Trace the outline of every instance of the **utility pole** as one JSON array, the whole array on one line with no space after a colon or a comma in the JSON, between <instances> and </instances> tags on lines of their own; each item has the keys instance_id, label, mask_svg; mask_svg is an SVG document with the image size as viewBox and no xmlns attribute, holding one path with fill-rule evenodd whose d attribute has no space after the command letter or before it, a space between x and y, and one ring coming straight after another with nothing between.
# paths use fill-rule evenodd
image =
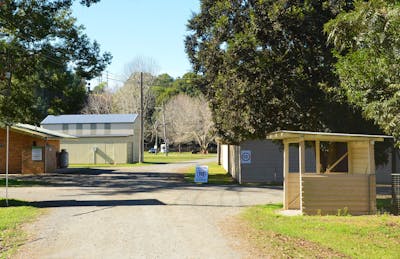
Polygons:
<instances>
[{"instance_id":1,"label":"utility pole","mask_svg":"<svg viewBox=\"0 0 400 259\"><path fill-rule=\"evenodd\" d=\"M140 137L139 156L139 163L143 163L144 161L144 121L143 114L144 116L143 94L143 72L141 72L140 75Z\"/></svg>"},{"instance_id":2,"label":"utility pole","mask_svg":"<svg viewBox=\"0 0 400 259\"><path fill-rule=\"evenodd\" d=\"M159 153L158 152L158 134L157 130L158 126L158 122L156 122L157 124L156 123L156 128L155 135L156 133L155 140L155 144L154 146L155 150L155 154Z\"/></svg>"},{"instance_id":3,"label":"utility pole","mask_svg":"<svg viewBox=\"0 0 400 259\"><path fill-rule=\"evenodd\" d=\"M7 120L6 123L6 166L5 170L6 176L6 204L7 208L9 206L8 191L8 185L9 165L9 151L10 125L10 121ZM9 99L11 95L11 75L12 77L11 70L11 59L8 51L6 49L5 53L6 57L7 70L5 74L5 78L7 79L7 88L6 93L7 99Z\"/></svg>"},{"instance_id":4,"label":"utility pole","mask_svg":"<svg viewBox=\"0 0 400 259\"><path fill-rule=\"evenodd\" d=\"M165 156L168 156L168 141L166 137L166 131L165 114L165 105L163 101L162 113L163 123L163 130L165 149Z\"/></svg>"},{"instance_id":5,"label":"utility pole","mask_svg":"<svg viewBox=\"0 0 400 259\"><path fill-rule=\"evenodd\" d=\"M109 71L106 71L106 87L109 88Z\"/></svg>"}]
</instances>

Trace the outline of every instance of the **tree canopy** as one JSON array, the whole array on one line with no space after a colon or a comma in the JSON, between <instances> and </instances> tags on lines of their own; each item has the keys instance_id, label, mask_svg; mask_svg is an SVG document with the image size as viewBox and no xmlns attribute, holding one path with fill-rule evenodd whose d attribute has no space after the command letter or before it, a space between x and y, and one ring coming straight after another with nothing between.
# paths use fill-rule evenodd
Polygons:
<instances>
[{"instance_id":1,"label":"tree canopy","mask_svg":"<svg viewBox=\"0 0 400 259\"><path fill-rule=\"evenodd\" d=\"M107 53L101 54L99 44L95 41L91 41L83 32L84 28L76 24L76 20L72 15L71 7L74 1L70 0L58 0L53 1L45 0L28 1L16 0L2 0L0 7L0 60L0 73L1 77L0 84L1 91L0 96L0 115L2 121L9 121L37 123L47 114L76 113L81 109L85 100L85 89L83 79L90 79L100 74L111 61L111 55ZM89 6L100 0L83 0L79 3Z\"/></svg>"},{"instance_id":2,"label":"tree canopy","mask_svg":"<svg viewBox=\"0 0 400 259\"><path fill-rule=\"evenodd\" d=\"M398 142L400 138L400 76L399 72L400 64L400 1L369 0L371 1L356 1L354 9L339 15L325 26L330 42L334 43L338 60L336 67L340 79L343 92L349 101L362 109L366 117L374 120L386 133L395 137Z\"/></svg>"},{"instance_id":3,"label":"tree canopy","mask_svg":"<svg viewBox=\"0 0 400 259\"><path fill-rule=\"evenodd\" d=\"M152 88L154 93L156 97L156 102L159 106L169 101L173 97L182 93L187 95L191 97L198 97L201 93L199 89L197 88L196 83L199 77L194 72L189 72L180 77L173 79L170 75L166 74L162 74L157 77L154 82Z\"/></svg>"},{"instance_id":4,"label":"tree canopy","mask_svg":"<svg viewBox=\"0 0 400 259\"><path fill-rule=\"evenodd\" d=\"M165 106L164 114L158 114L159 118L159 121L163 121L163 115L164 115L166 127L166 137L170 143L177 144L188 143L194 141L199 145L202 153L206 153L209 145L215 138L215 133L211 116L211 112L205 99L204 96L200 95L195 97L191 97L183 93L181 93L169 99ZM163 136L163 128L159 127L159 135Z\"/></svg>"},{"instance_id":5,"label":"tree canopy","mask_svg":"<svg viewBox=\"0 0 400 259\"><path fill-rule=\"evenodd\" d=\"M327 38L323 30L324 24L337 15L341 10L351 8L351 1L268 1L256 1L202 0L201 11L190 19L188 24L189 34L185 40L186 50L195 72L202 76L197 85L206 95L210 101L216 128L220 136L228 142L237 142L252 138L264 138L268 132L281 129L350 132L366 132L371 130L372 125L365 122L357 109L348 106L343 98L326 89L339 86L339 78L333 73L336 60L331 51L332 47L326 43Z\"/></svg>"}]
</instances>

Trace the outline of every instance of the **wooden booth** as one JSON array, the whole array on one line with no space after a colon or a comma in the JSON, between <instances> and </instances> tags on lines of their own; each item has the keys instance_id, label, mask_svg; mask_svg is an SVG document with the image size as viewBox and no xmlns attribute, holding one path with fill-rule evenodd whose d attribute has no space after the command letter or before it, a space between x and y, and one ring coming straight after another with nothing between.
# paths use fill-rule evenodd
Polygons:
<instances>
[{"instance_id":1,"label":"wooden booth","mask_svg":"<svg viewBox=\"0 0 400 259\"><path fill-rule=\"evenodd\" d=\"M75 137L61 133L26 124L15 124L9 128L9 160L9 172L15 174L31 174L52 173L57 167L57 158L56 153L60 151L60 140L66 138L75 138ZM0 173L4 174L6 170L6 157L7 135L5 126L0 126Z\"/></svg>"},{"instance_id":2,"label":"wooden booth","mask_svg":"<svg viewBox=\"0 0 400 259\"><path fill-rule=\"evenodd\" d=\"M310 215L321 214L334 214L347 212L352 215L374 214L376 210L376 193L374 147L375 141L382 141L388 136L352 134L328 133L293 131L278 131L267 135L270 140L282 140L284 145L283 159L284 187L284 210L299 210L304 214ZM306 146L314 148L315 162L315 171L306 173ZM293 145L298 145L298 167L296 171L292 171L289 167L290 156L289 147Z\"/></svg>"}]
</instances>

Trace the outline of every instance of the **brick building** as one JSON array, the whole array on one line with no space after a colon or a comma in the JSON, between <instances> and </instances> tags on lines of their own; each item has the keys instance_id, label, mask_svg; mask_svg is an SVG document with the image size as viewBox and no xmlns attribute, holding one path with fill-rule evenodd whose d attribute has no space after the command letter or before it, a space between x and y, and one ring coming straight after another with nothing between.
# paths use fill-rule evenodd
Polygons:
<instances>
[{"instance_id":1,"label":"brick building","mask_svg":"<svg viewBox=\"0 0 400 259\"><path fill-rule=\"evenodd\" d=\"M57 160L56 153L60 151L60 140L66 138L71 139L75 137L26 124L17 124L10 127L9 144L9 173L21 174L31 174L52 173L57 167ZM0 126L0 173L4 174L6 167L6 130L5 126Z\"/></svg>"}]
</instances>

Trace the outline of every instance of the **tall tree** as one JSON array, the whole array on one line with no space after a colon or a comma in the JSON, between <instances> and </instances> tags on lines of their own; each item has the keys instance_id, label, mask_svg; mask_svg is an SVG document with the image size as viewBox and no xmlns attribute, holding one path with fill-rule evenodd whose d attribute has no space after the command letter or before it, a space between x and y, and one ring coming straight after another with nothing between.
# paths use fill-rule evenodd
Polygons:
<instances>
[{"instance_id":1,"label":"tall tree","mask_svg":"<svg viewBox=\"0 0 400 259\"><path fill-rule=\"evenodd\" d=\"M112 93L108 92L103 92L101 93L90 93L88 97L84 107L81 111L82 114L111 114L113 111L113 97Z\"/></svg>"},{"instance_id":2,"label":"tall tree","mask_svg":"<svg viewBox=\"0 0 400 259\"><path fill-rule=\"evenodd\" d=\"M215 136L214 124L212 123L211 111L208 106L207 102L203 96L193 97L184 94L180 94L168 100L170 101L165 106L165 116L167 128L167 137L170 142L176 144L189 143L187 142L195 141L199 145L202 152L206 153L209 143L214 140Z\"/></svg>"},{"instance_id":3,"label":"tall tree","mask_svg":"<svg viewBox=\"0 0 400 259\"><path fill-rule=\"evenodd\" d=\"M0 48L1 56L0 75L8 75L11 71L11 80L0 80L0 86L3 90L0 94L0 119L4 121L13 121L37 123L45 116L50 113L54 114L72 112L78 112L82 107L85 97L83 78L90 79L102 72L111 59L111 55L107 53L101 54L99 46L95 41L91 42L83 32L83 27L76 24L76 19L72 16L71 7L74 1L68 0L29 0L25 1L19 0L3 0L0 9ZM83 0L79 3L89 6L99 0Z\"/></svg>"},{"instance_id":4,"label":"tall tree","mask_svg":"<svg viewBox=\"0 0 400 259\"><path fill-rule=\"evenodd\" d=\"M159 67L156 61L149 57L143 57L139 56L134 58L131 62L126 65L125 70L126 80L123 86L115 92L113 101L114 103L114 111L118 113L139 113L140 109L140 86L141 82L140 73L143 73L143 99L144 108L143 113L145 133L145 138L149 139L152 133L153 115L155 111L155 96L151 88L154 83Z\"/></svg>"},{"instance_id":5,"label":"tall tree","mask_svg":"<svg viewBox=\"0 0 400 259\"><path fill-rule=\"evenodd\" d=\"M399 72L400 66L400 1L369 0L371 1L355 1L355 9L339 15L325 26L330 42L335 44L338 61L336 65L337 72L341 81L342 90L349 101L362 109L366 117L374 120L386 133L395 137L399 146L400 142L400 76Z\"/></svg>"},{"instance_id":6,"label":"tall tree","mask_svg":"<svg viewBox=\"0 0 400 259\"><path fill-rule=\"evenodd\" d=\"M194 15L187 25L190 32L185 41L187 52L195 72L203 76L198 85L207 96L210 102L218 134L227 141L236 142L251 138L264 138L269 132L280 129L355 132L368 132L370 128L361 117L360 112L346 104L340 96L324 90L330 87L337 87L339 81L333 70L336 61L331 52L331 46L326 44L327 38L323 31L323 25L336 16L339 11L351 7L350 1L298 1L290 0L274 1L270 0L258 1L240 0L236 1L224 0L201 0L201 12Z\"/></svg>"},{"instance_id":7,"label":"tall tree","mask_svg":"<svg viewBox=\"0 0 400 259\"><path fill-rule=\"evenodd\" d=\"M176 80L167 74L162 74L157 76L153 84L152 89L156 97L156 105L160 106L169 101L173 97L181 93L186 94L192 97L198 96L202 93L196 86L196 81L199 77L195 73L189 72L180 77L179 76Z\"/></svg>"}]
</instances>

